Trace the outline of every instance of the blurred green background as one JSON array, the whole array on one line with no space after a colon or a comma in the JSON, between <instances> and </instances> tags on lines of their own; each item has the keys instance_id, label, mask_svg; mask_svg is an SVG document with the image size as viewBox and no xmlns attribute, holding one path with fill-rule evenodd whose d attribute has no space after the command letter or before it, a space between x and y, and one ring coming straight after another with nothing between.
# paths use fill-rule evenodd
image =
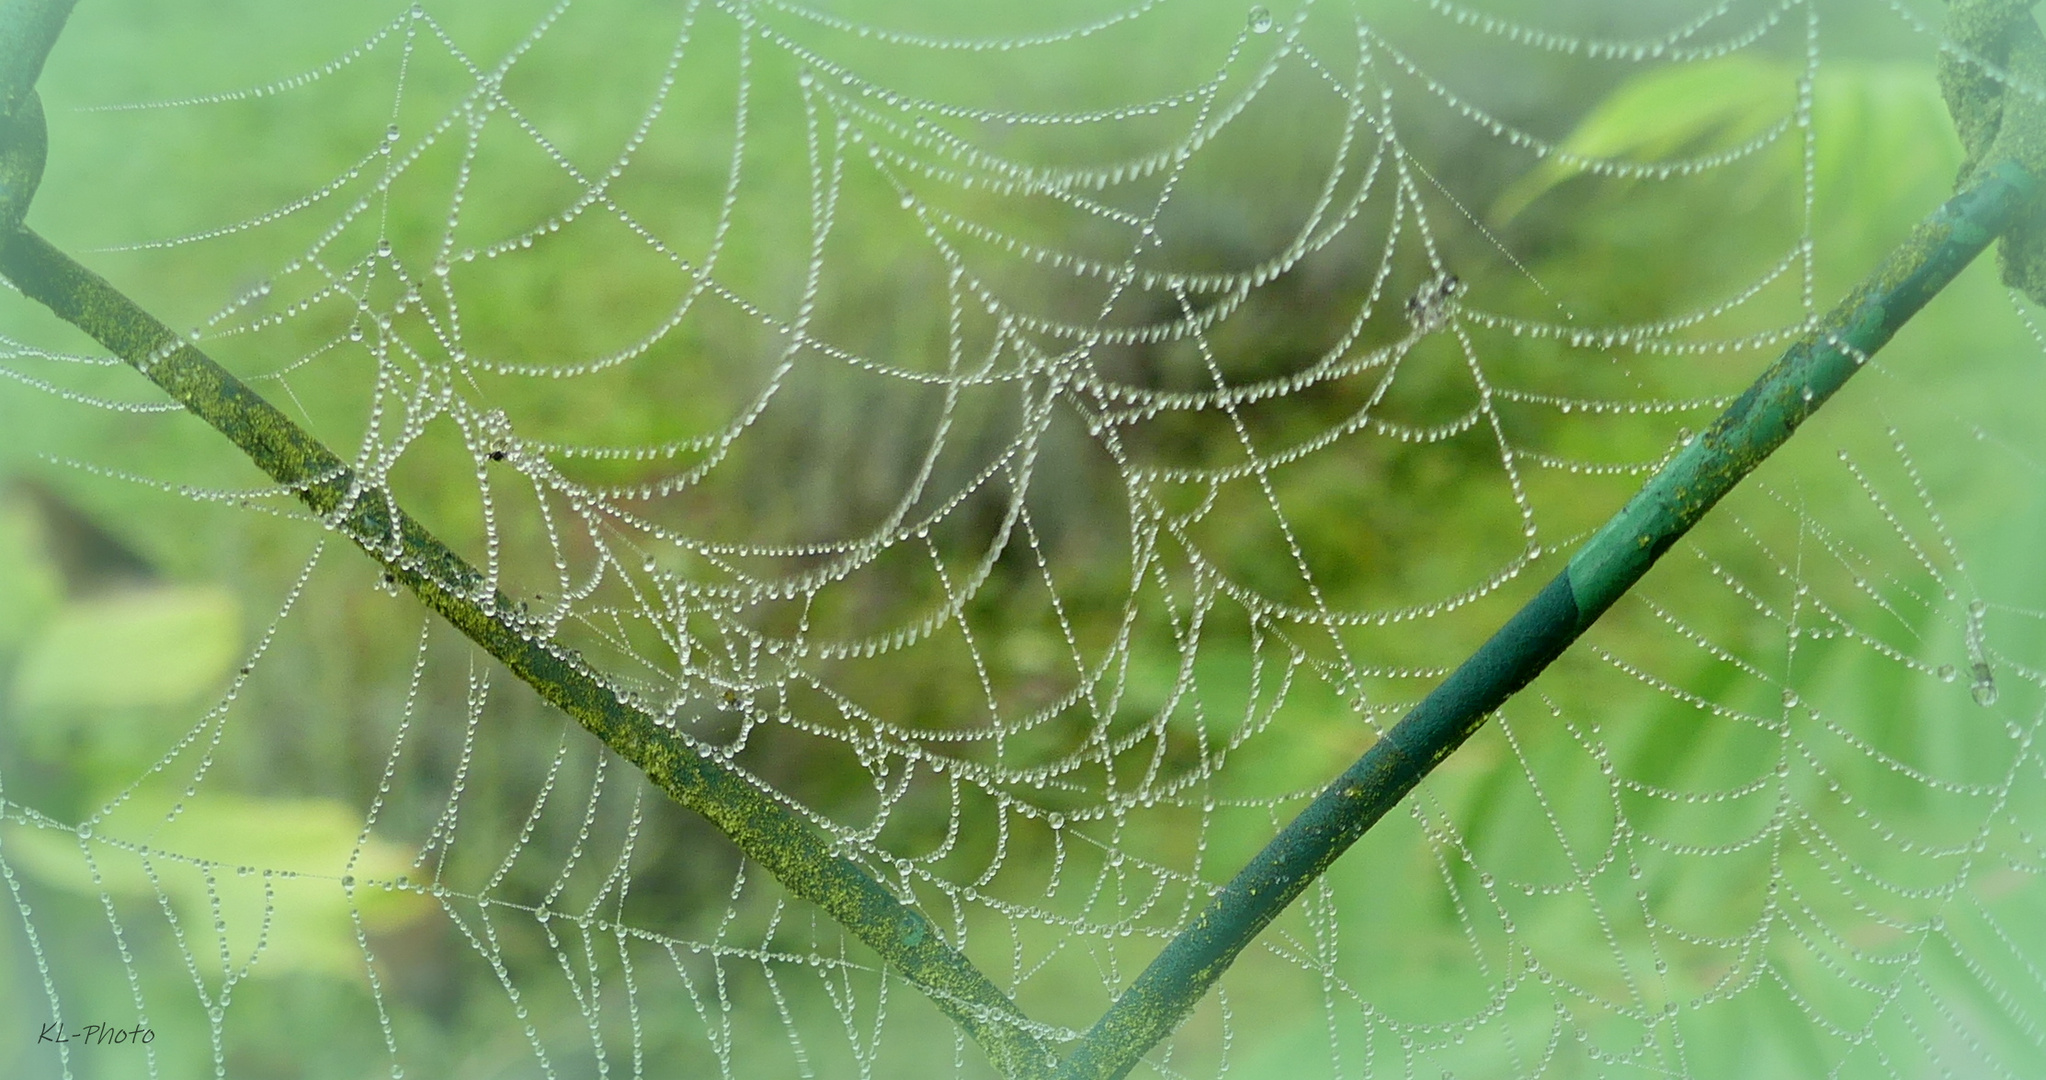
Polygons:
<instances>
[{"instance_id":1,"label":"blurred green background","mask_svg":"<svg viewBox=\"0 0 2046 1080\"><path fill-rule=\"evenodd\" d=\"M1089 738L1079 723L963 748L940 738L989 706L1042 707L1072 687L1068 650L1114 668L1113 730L1156 733L1025 798L1073 825L1020 816L988 887L1048 917L958 914L991 972L1047 956L1018 992L1033 1017L1084 1028L1179 920L1184 884L1121 870L1124 855L1220 879L1371 739L1353 701L1388 722L1505 617L1641 479L1542 462L1649 465L1775 356L1785 328L1839 296L1950 190L1960 157L1932 73L1938 5L1730 4L1685 44L1701 56L1609 56L1480 32L1465 10L1552 29L1563 40L1651 41L1709 11L1702 3L1270 4L1271 30L1245 4L1183 0L1065 43L937 51L857 27L1003 40L1100 19L1098 4L585 5L559 16L527 0L427 2L432 32L397 5L82 1L43 78L52 160L29 223L206 347L345 455L393 438L402 392L372 428L380 343L388 372L508 415L526 445L658 446L713 437L770 387L773 401L726 449L556 463L561 477L625 490L704 464L702 481L645 507L646 520L713 544L812 545L874 527L929 467L928 511L1028 430L1029 387L993 379L946 401L943 376L973 369L995 334L933 247L942 234L1011 314L1088 325L1102 285L944 225L958 219L1112 264L1129 258L1131 230L1054 199L952 181L937 132L1048 170L1188 146L1186 106L1094 123L1029 124L918 110L920 99L1039 115L1149 101L1215 79L1246 111L1195 151L1141 267L1238 274L1285 250L1336 163L1367 164L1378 130L1343 145L1345 79L1377 91L1402 148L1338 238L1252 290L1205 343L1231 385L1303 373L1356 321L1360 353L1404 338L1403 299L1444 266L1466 285L1462 329L1415 343L1382 402L1368 368L1244 407L1122 416L1073 389L1032 437L1031 545L1013 537L962 616L981 647L948 640L823 669L832 691L966 761L1055 759ZM0 920L0 1073L11 1076L603 1076L985 1075L985 1065L907 985L887 988L822 917L786 902L706 824L662 800L335 543L307 570L320 531L277 499L213 497L264 486L217 434L165 410L135 373L47 355L92 352L75 332L8 296L0 416L0 846L13 905ZM1357 849L1241 963L1156 1068L1170 1076L2028 1074L2045 1064L2039 853L2038 697L2041 345L1984 260L1578 648ZM1321 633L1223 601L1192 647L1162 593L1199 584L1180 561L1133 587L1133 475L1231 467L1370 415L1423 429L1471 409L1474 367L1500 388L1499 425L1418 443L1367 430L1256 480L1143 488L1168 514L1215 502L1174 539L1271 605L1439 614ZM549 606L558 550L587 572L592 542L549 544L535 499L451 409L418 430L389 474L403 505L468 554L499 543L507 581ZM864 826L883 796L822 694L769 696L728 656L728 690L696 685L684 718L711 741L750 731L742 762L821 816ZM945 599L1012 498L993 484L799 613L826 635L897 626ZM998 843L988 802L926 774L894 799L877 847L923 853L965 835L929 872L971 881ZM778 376L784 341L714 290L625 362L568 378L544 374L633 348L697 283L604 213L618 208L692 260L714 247L717 288L918 381L806 352ZM1103 381L1161 394L1212 387L1202 348L1186 341L1100 345L1086 361ZM1735 153L1793 118L1805 91L1810 122L1696 176L1596 176L1540 158L1472 112L1584 157L1650 163ZM643 626L584 619L563 632L629 686L656 692ZM686 23L669 102L597 209L535 236L629 145ZM804 556L705 557L646 548L670 572L708 584L811 568ZM143 1050L36 1045L43 1022L135 1024L140 1000L158 1040ZM1652 339L1709 346L1668 356L1568 337L1571 329L1653 324L1708 311ZM1201 779L1173 804L1108 815L1104 795L1140 776ZM519 48L501 91L518 113L468 127L455 103ZM351 277L362 307L283 267L318 241L328 268L408 267ZM1169 291L1135 288L1111 312L1117 326L1180 318ZM1455 605L1526 550L1520 498L1539 527L1533 569ZM813 252L817 162L838 179L829 244ZM101 109L276 84L274 91L174 109ZM425 319L460 297L461 345L435 341ZM1059 951L1066 918L1123 936ZM741 637L709 616L689 623L712 654ZM1563 401L1694 402L1684 409L1590 411ZM1999 677L1992 707L1968 696L1981 658ZM771 631L798 616L766 603L746 614ZM1134 180L1100 197L1136 205L1156 192ZM276 82L350 58L302 88ZM957 429L928 463L940 416ZM1371 673L1335 687L1344 657Z\"/></svg>"}]
</instances>

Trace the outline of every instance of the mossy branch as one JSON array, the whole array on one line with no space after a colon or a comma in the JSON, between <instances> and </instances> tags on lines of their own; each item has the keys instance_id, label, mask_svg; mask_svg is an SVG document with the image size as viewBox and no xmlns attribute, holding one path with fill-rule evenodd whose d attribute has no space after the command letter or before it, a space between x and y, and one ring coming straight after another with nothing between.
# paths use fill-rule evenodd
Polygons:
<instances>
[{"instance_id":1,"label":"mossy branch","mask_svg":"<svg viewBox=\"0 0 2046 1080\"><path fill-rule=\"evenodd\" d=\"M1005 1076L1044 1075L1053 1059L1017 1006L962 954L945 943L927 918L897 898L762 785L701 747L694 746L604 685L577 654L546 639L484 575L403 511L385 488L363 484L345 463L256 392L104 281L24 227L0 239L0 274L142 372L187 409L226 436L266 473L293 492L327 524L382 564L390 576L683 805L708 819L794 895L816 904L927 994L981 1045Z\"/></svg>"},{"instance_id":2,"label":"mossy branch","mask_svg":"<svg viewBox=\"0 0 2046 1080\"><path fill-rule=\"evenodd\" d=\"M13 0L0 4L0 212L0 275L143 373L184 407L219 431L320 517L384 566L388 575L643 773L678 803L706 817L792 894L816 904L922 991L979 1043L1002 1074L1016 1079L1046 1075L1055 1059L1019 1008L960 952L948 945L926 917L901 901L766 787L704 748L693 745L606 686L576 653L551 641L475 568L404 512L387 489L364 483L341 459L235 376L108 283L19 223L40 177L45 134L33 84L74 0Z\"/></svg>"},{"instance_id":3,"label":"mossy branch","mask_svg":"<svg viewBox=\"0 0 2046 1080\"><path fill-rule=\"evenodd\" d=\"M46 132L42 107L35 86L48 52L60 33L76 0L0 0L0 232L19 226L40 182L46 157Z\"/></svg>"}]
</instances>

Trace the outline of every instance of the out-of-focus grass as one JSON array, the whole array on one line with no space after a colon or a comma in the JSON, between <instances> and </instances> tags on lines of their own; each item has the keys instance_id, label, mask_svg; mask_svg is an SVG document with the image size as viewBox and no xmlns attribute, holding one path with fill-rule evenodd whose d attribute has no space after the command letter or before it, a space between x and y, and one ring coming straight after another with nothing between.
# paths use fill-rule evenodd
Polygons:
<instances>
[{"instance_id":1,"label":"out-of-focus grass","mask_svg":"<svg viewBox=\"0 0 2046 1080\"><path fill-rule=\"evenodd\" d=\"M156 570L147 613L66 589L31 501L13 497L0 517L6 797L56 814L97 804L141 776L150 809L177 786L146 771L235 673L210 650L221 620L140 657L125 680L77 680L94 640L140 640L197 587L253 639L304 556L308 528L39 463L34 455L74 458L203 487L253 486L256 474L197 424L79 407L0 385L0 471L34 478ZM311 90L216 106L106 114L73 108L233 88L312 66L397 14L342 5L216 5L202 11L83 4L45 76L54 156L30 223L74 251L187 234L285 206L363 159L395 118L407 149L470 78L440 50L421 47L394 115L395 50L389 44ZM1468 135L1408 82L1408 151L1523 253L1530 280L1439 200L1428 208L1476 306L1548 319L1648 322L1709 304L1752 279L1804 236L1797 140L1671 197L1533 167L1499 140ZM244 697L192 821L267 818L256 852L278 866L336 875L347 854L332 815L375 794L403 700L419 613L370 593L368 565L334 551ZM1289 524L1333 606L1373 608L1451 596L1525 544L1489 431L1438 444L1311 457L1271 474ZM728 464L674 512L698 535L800 543L867 527L900 492L927 437L934 396L808 361ZM1996 289L1978 270L1903 335L1869 379L1907 393L1850 393L1757 480L1819 521L1860 521L1831 449L1880 456L1884 427L1964 415L2016 431L2041 397ZM1837 63L1817 86L1817 300L1826 304L1944 192L1954 157L1925 66ZM674 306L690 282L622 229L588 227L451 269L474 353L545 367L620 349ZM761 390L777 343L709 299L641 363L573 380L477 375L476 389L538 439L638 445L703 434ZM1594 847L1611 829L1611 802L1561 716L1596 722L1628 774L1671 784L1733 781L1767 742L1625 680L1580 651L1508 713L1567 833ZM1345 978L1404 1019L1474 1010L1485 989L1452 963L1471 935L1439 882L1471 884L1468 866L1437 867L1414 820L1390 821L1333 872ZM892 185L863 170L847 177L816 317L835 342L906 367L942 370L945 278ZM355 931L313 904L276 929L299 940L251 969L273 986L230 1009L231 1073L359 1076L383 1051L367 982L339 971ZM1329 103L1296 71L1268 92L1271 115L1201 161L1202 181L1164 228L1186 263L1235 267L1298 224L1288 211L1328 159ZM933 59L879 69L889 85L951 99L1065 103L1136 99L1201 78L1244 15L1235 5L1202 3L1147 25L1144 47L1109 65L1085 48ZM568 161L603 168L656 80L678 13L650 3L551 29L506 85ZM505 1018L493 972L437 913L365 903L365 933L397 972L381 1003L407 1050L482 1075L524 1068L532 1047ZM718 279L779 311L795 304L810 243L809 175L793 64L756 48L733 241L719 258ZM738 28L704 14L673 100L615 198L678 247L706 247L731 166ZM1054 491L1041 507L1070 619L1098 650L1128 595L1123 496L1112 465L1071 416L1043 440ZM218 240L87 258L173 325L197 322L316 235L346 195ZM1566 859L1501 730L1490 730L1428 784L1428 812L1456 820L1476 858L1503 879L1567 881ZM1692 85L1630 84L1576 136L1585 151L1708 153L1749 133L1736 91L1785 75L1781 60L1742 58L1685 70ZM1219 331L1213 347L1242 379L1294 370L1356 309L1377 251L1326 252ZM1494 378L1622 397L1725 393L1767 361L1757 350L1619 367L1598 352L1473 326L1470 337ZM476 753L502 787L476 790L461 822L467 858L509 848L558 750L586 773L591 747L567 743L516 687L500 687ZM1306 669L1274 728L1237 751L1215 794L1255 799L1317 783L1369 742L1369 728ZM632 921L665 932L713 933L732 859L699 822L649 805ZM1971 480L1971 448L1911 443L1954 531L2024 607L2034 494ZM1276 978L1295 965L1258 950L1236 978L1240 1064L1250 1076L1313 1071L1326 1056L1320 986ZM1399 11L1379 25L1451 83L1481 85L1534 129L1559 139L1614 78L1543 54L1510 53L1546 96L1505 94L1490 53L1456 54ZM486 131L456 253L527 229L576 194L558 166L500 124ZM1799 685L1853 699L1903 741L1936 746L1975 713L1847 648L1813 644ZM1193 536L1233 579L1286 603L1311 603L1256 485L1234 484ZM1024 698L1065 646L1028 572L1004 566L972 607L1002 682ZM845 666L839 674L876 711L937 727L980 706L973 657L933 645L917 666ZM386 819L426 833L461 751L465 660L440 642L411 737L434 768L389 799ZM476 474L451 424L432 427L393 477L406 504L464 550L482 546ZM1730 708L1766 711L1774 699L1629 606L1593 640ZM432 261L460 131L440 141L336 249L366 249L380 221L408 266ZM367 359L345 345L260 386L345 452L362 438ZM1520 598L1525 581L1449 616L1355 631L1345 643L1374 665L1428 669L1452 663ZM1565 458L1651 459L1673 434L1663 415L1584 425L1544 407L1511 408L1509 438ZM38 941L59 966L105 931L105 917L48 852L2 832L37 904ZM164 1010L164 1073L204 1073L211 1057L177 941L136 931L137 971ZM1690 561L1650 580L1649 595L1740 646L1780 647L1741 597ZM1418 425L1469 406L1465 355L1447 336L1416 349L1383 413ZM1636 482L1529 469L1528 490L1551 544L1601 521ZM1252 662L1282 652L1219 619L1193 667L1211 716L1250 710ZM1348 380L1245 414L1261 450L1309 438L1359 409L1370 387ZM1673 859L1648 874L1674 920L1745 908L1772 870L1690 875ZM106 877L118 906L164 904L190 922L214 893L241 927L264 879L137 885L140 861ZM1242 455L1229 424L1213 416L1141 426L1127 440L1150 463L1220 466ZM1183 859L1197 836L1215 877L1270 835L1262 810L1114 842ZM263 377L323 339L345 339L348 313L322 309L274 333L214 343L236 370ZM791 754L761 771L827 811L864 805L859 763L778 743ZM930 185L917 196L1076 248L1115 248L1057 213ZM1175 133L1159 127L1016 129L1001 137L1018 156L1082 160ZM1137 724L1164 707L1181 663L1166 625L1137 625L1124 711ZM734 979L737 1057L772 1075L790 1053L757 968ZM496 56L539 18L538 3L431 5L475 56ZM1615 995L1569 954L1603 947L1592 920L1558 902L1521 927L1557 966ZM815 612L854 625L932 601L930 577L903 571ZM863 16L991 34L1060 20L1007 8L936 4ZM1104 353L1107 368L1157 389L1207 385L1191 348ZM1700 1074L1809 1052L1795 1023L1773 1036L1705 1038ZM533 838L504 891L529 903L543 896L577 838L567 827ZM656 1060L712 1068L679 995L652 1007ZM556 983L527 999L542 1045L585 1038L575 1001ZM952 1044L904 1005L889 1049L946 1068ZM1795 270L1732 320L1756 330L1796 318L1802 285ZM73 1001L125 1015L130 991L112 967L99 984L56 975ZM944 834L948 801L908 801L890 839ZM1728 524L1703 537L1749 581L1773 577ZM1012 402L992 394L960 409L995 444L1014 426ZM195 673L207 686L111 707L93 696ZM1077 295L1018 271L1013 295L1070 318ZM1722 516L1798 533L1766 494L1744 492ZM151 401L147 385L118 369L73 384L123 400ZM512 558L543 559L535 517L504 514ZM1705 949L1674 963L1680 991L1709 986L1722 960ZM1 317L11 336L76 342L17 304ZM674 464L579 465L591 482L634 483ZM1093 986L1067 1000L1031 1002L1081 1025L1106 998ZM830 1022L831 1002L809 986L788 990L802 1025ZM1954 630L1920 611L1913 647L1955 653ZM1376 706L1419 695L1428 678L1374 680ZM40 1015L38 982L12 978L9 1016ZM1732 835L1759 827L1744 803L1703 825ZM1681 96L1695 123L1671 137L1660 94ZM848 62L894 63L901 52L845 41ZM1218 736L1175 714L1178 752ZM1051 859L1047 841L1018 838L1018 866ZM739 905L756 931L773 907L764 890ZM1378 341L1401 333L1396 300L1372 327ZM1075 840L1074 880L1105 856ZM970 828L962 866L991 843ZM527 937L518 965L551 959ZM10 970L32 971L15 934Z\"/></svg>"}]
</instances>

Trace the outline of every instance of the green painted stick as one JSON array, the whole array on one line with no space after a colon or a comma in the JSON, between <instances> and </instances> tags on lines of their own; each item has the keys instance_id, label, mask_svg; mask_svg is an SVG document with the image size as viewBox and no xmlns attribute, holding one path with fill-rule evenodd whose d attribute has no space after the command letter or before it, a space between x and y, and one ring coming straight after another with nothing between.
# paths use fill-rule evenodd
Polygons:
<instances>
[{"instance_id":1,"label":"green painted stick","mask_svg":"<svg viewBox=\"0 0 2046 1080\"><path fill-rule=\"evenodd\" d=\"M0 60L0 178L25 177L25 185L0 185L0 275L135 367L191 412L225 435L257 465L385 567L388 574L683 805L704 816L794 895L815 903L921 990L981 1045L1000 1072L1012 1078L1047 1076L1055 1058L1017 1006L961 953L946 944L925 916L897 900L855 861L839 853L808 823L739 771L693 747L602 684L576 653L543 640L481 573L403 512L383 488L363 485L343 461L245 384L112 286L18 223L41 172L44 133L32 83L74 0L15 0L0 4L0 35Z\"/></svg>"},{"instance_id":2,"label":"green painted stick","mask_svg":"<svg viewBox=\"0 0 2046 1080\"><path fill-rule=\"evenodd\" d=\"M1061 1066L1059 1080L1122 1078L1150 1048L1174 1030L1251 940L1510 696L1534 678L1641 577L1668 548L1784 441L1920 308L2030 206L2036 193L2036 178L2016 164L2006 163L1979 173L1973 185L1936 210L1869 278L1781 357L1699 437L1673 457L1574 557L1557 577L1306 808L1214 897L1204 911L1172 940L1102 1017Z\"/></svg>"}]
</instances>

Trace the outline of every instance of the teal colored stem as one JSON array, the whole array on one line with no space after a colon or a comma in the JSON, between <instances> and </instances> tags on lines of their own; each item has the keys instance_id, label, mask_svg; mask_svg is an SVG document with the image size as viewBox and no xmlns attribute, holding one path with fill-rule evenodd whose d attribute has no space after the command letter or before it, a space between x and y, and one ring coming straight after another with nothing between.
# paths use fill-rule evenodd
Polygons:
<instances>
[{"instance_id":1,"label":"teal colored stem","mask_svg":"<svg viewBox=\"0 0 2046 1080\"><path fill-rule=\"evenodd\" d=\"M1670 546L1782 443L1913 315L2033 203L2038 182L2024 168L2007 163L1984 171L1970 187L1940 207L1868 278L1758 378L1704 433L1679 452L1575 554L1566 568L1263 848L1163 950L1121 995L1062 1064L1059 1080L1122 1078L1149 1049L1172 1032L1257 934L1512 695L1534 678L1642 576Z\"/></svg>"}]
</instances>

